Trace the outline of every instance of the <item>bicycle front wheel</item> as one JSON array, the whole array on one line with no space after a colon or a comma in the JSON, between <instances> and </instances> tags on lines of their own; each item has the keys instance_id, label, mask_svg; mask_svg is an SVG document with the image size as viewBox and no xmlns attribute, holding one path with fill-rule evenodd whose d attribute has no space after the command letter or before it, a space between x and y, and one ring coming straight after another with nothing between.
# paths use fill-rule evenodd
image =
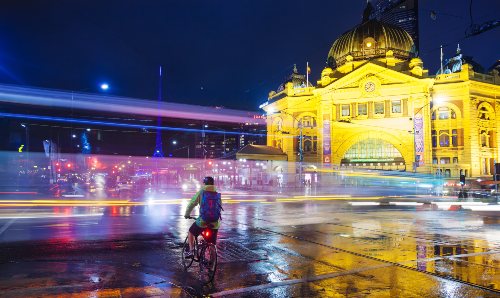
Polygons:
<instances>
[{"instance_id":1,"label":"bicycle front wheel","mask_svg":"<svg viewBox=\"0 0 500 298\"><path fill-rule=\"evenodd\" d=\"M209 243L201 249L200 254L200 279L207 283L213 281L217 267L217 247L213 244Z\"/></svg>"},{"instance_id":2,"label":"bicycle front wheel","mask_svg":"<svg viewBox=\"0 0 500 298\"><path fill-rule=\"evenodd\" d=\"M188 236L187 236L182 247L182 263L185 270L187 270L192 264L194 259L194 255L190 258L186 258L186 253L190 250L189 245Z\"/></svg>"}]
</instances>

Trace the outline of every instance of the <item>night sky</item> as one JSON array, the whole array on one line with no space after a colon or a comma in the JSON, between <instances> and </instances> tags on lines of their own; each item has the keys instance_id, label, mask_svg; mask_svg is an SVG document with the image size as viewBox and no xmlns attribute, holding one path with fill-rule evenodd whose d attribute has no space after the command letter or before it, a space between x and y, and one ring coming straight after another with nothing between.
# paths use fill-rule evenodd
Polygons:
<instances>
[{"instance_id":1,"label":"night sky","mask_svg":"<svg viewBox=\"0 0 500 298\"><path fill-rule=\"evenodd\" d=\"M319 77L331 45L339 35L360 23L365 0L336 1L271 0L181 1L155 0L142 1L116 0L97 1L91 0L59 1L55 0L2 0L0 8L0 83L79 91L96 92L99 83L106 80L111 86L109 94L150 99L157 99L159 64L165 69L164 96L167 101L242 109L258 110L258 105L265 101L269 92L276 89L296 64L303 74L307 60L312 68L311 80L315 82ZM452 56L459 41L464 55L470 55L485 68L489 68L500 56L500 27L475 37L464 39L465 30L470 23L469 0L420 0L420 31L421 45L420 54L425 66L433 75L439 66L439 44L445 45L445 57ZM473 0L472 12L475 24L500 18L500 0ZM429 18L432 10L438 12L436 21Z\"/></svg>"}]
</instances>

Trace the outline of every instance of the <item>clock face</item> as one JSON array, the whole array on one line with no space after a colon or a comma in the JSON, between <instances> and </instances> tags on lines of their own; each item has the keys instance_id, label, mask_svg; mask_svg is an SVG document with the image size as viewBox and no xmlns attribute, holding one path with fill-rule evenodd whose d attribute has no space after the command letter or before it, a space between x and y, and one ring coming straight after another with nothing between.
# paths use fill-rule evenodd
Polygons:
<instances>
[{"instance_id":1,"label":"clock face","mask_svg":"<svg viewBox=\"0 0 500 298\"><path fill-rule=\"evenodd\" d=\"M375 89L375 83L370 81L368 81L367 83L366 81L364 88L366 92L373 92Z\"/></svg>"}]
</instances>

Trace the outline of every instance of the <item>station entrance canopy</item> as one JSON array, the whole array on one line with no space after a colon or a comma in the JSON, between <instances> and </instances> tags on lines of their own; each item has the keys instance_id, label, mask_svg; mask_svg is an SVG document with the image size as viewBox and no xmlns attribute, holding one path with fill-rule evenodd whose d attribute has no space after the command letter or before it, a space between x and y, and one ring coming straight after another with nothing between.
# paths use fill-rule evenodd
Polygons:
<instances>
[{"instance_id":1,"label":"station entrance canopy","mask_svg":"<svg viewBox=\"0 0 500 298\"><path fill-rule=\"evenodd\" d=\"M287 161L287 156L281 149L270 146L249 144L241 149L236 153L236 159L259 160L266 160L283 161Z\"/></svg>"}]
</instances>

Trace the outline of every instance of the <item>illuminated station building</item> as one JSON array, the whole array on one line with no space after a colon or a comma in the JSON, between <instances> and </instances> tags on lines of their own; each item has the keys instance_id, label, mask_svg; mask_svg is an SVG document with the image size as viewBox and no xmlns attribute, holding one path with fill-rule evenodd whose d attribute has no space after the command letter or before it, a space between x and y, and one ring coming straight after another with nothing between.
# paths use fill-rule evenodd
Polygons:
<instances>
[{"instance_id":1,"label":"illuminated station building","mask_svg":"<svg viewBox=\"0 0 500 298\"><path fill-rule=\"evenodd\" d=\"M401 28L375 20L368 20L341 35L333 44L328 54L327 65L321 72L321 77L314 86L295 70L287 81L276 91L271 91L267 102L260 106L267 113L268 145L282 150L287 155L288 161L320 164L324 167L341 168L362 168L405 171L439 175L443 177L457 177L462 174L468 177L488 176L494 173L494 162L500 160L499 151L500 85L499 62L485 74L472 60L463 57L459 47L455 56L447 60L435 76L429 74L422 60L416 56L412 37Z\"/></svg>"}]
</instances>

